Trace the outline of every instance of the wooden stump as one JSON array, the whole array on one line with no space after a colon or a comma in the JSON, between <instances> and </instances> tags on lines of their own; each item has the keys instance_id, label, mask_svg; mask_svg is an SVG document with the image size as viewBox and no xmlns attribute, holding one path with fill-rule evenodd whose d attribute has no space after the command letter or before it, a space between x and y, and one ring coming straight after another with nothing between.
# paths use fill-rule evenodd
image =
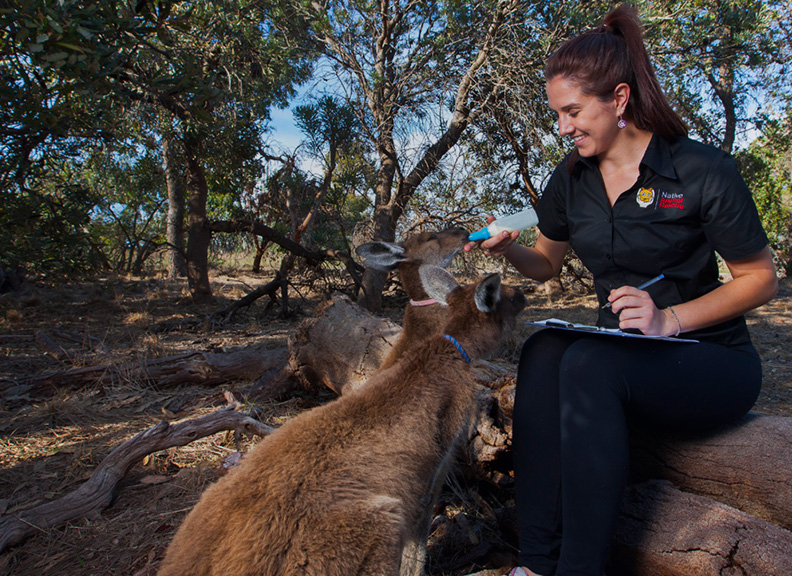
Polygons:
<instances>
[{"instance_id":1,"label":"wooden stump","mask_svg":"<svg viewBox=\"0 0 792 576\"><path fill-rule=\"evenodd\" d=\"M317 308L314 318L303 321L289 342L291 370L305 387L325 386L341 395L345 389L353 389L363 384L378 368L397 340L401 330L399 326L385 319L376 317L341 294L334 294L329 300Z\"/></svg>"}]
</instances>

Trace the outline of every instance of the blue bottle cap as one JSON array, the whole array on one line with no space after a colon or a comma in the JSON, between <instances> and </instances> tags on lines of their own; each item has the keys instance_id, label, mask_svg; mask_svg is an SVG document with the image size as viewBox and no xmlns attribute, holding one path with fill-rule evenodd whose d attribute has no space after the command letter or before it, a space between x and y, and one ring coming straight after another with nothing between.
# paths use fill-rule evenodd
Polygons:
<instances>
[{"instance_id":1,"label":"blue bottle cap","mask_svg":"<svg viewBox=\"0 0 792 576\"><path fill-rule=\"evenodd\" d=\"M477 241L489 239L491 235L488 228L484 228L480 230L470 234L469 237L469 241Z\"/></svg>"}]
</instances>

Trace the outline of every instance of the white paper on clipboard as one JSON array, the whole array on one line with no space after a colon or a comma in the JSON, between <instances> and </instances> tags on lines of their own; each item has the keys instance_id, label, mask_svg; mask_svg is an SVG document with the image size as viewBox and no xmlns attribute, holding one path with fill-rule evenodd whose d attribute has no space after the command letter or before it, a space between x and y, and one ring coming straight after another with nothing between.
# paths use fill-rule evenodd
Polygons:
<instances>
[{"instance_id":1,"label":"white paper on clipboard","mask_svg":"<svg viewBox=\"0 0 792 576\"><path fill-rule=\"evenodd\" d=\"M570 322L554 318L542 320L525 322L527 324L549 328L596 334L607 335L619 337L660 340L674 342L680 342L697 343L699 340L667 336L653 336L622 331L622 330Z\"/></svg>"}]
</instances>

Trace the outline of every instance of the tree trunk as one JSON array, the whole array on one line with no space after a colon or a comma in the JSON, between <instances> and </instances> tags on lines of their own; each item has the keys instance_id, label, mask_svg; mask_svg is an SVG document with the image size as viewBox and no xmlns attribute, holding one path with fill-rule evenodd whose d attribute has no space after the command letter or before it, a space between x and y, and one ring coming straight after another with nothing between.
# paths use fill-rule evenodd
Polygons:
<instances>
[{"instance_id":1,"label":"tree trunk","mask_svg":"<svg viewBox=\"0 0 792 576\"><path fill-rule=\"evenodd\" d=\"M208 254L211 238L211 233L208 223L206 208L207 207L208 189L204 171L198 156L199 148L190 135L185 135L184 144L187 172L187 186L189 215L188 224L187 257L187 271L189 288L193 300L198 303L204 303L212 300L212 293L208 273Z\"/></svg>"},{"instance_id":2,"label":"tree trunk","mask_svg":"<svg viewBox=\"0 0 792 576\"><path fill-rule=\"evenodd\" d=\"M184 238L183 231L185 208L185 200L184 179L179 169L181 165L177 151L177 141L171 133L164 133L162 139L163 167L165 172L168 200L168 207L166 227L166 237L168 245L167 270L169 279L174 280L187 274L187 268L184 253Z\"/></svg>"},{"instance_id":3,"label":"tree trunk","mask_svg":"<svg viewBox=\"0 0 792 576\"><path fill-rule=\"evenodd\" d=\"M373 239L389 242L394 242L397 222L398 218L394 215L390 207L391 201L393 184L398 165L395 146L392 135L393 127L393 118L384 118L381 123L381 131L377 139L377 147L380 158L380 167L377 174L377 182L375 192L375 202L373 222ZM387 273L370 268L366 268L363 274L362 289L358 296L358 304L375 313L381 312L382 307L382 293L387 277Z\"/></svg>"},{"instance_id":4,"label":"tree trunk","mask_svg":"<svg viewBox=\"0 0 792 576\"><path fill-rule=\"evenodd\" d=\"M254 234L252 234L253 239L256 251L252 265L251 271L254 273L259 273L261 269L261 262L264 254L269 246L269 242L265 240L260 240L258 236Z\"/></svg>"},{"instance_id":5,"label":"tree trunk","mask_svg":"<svg viewBox=\"0 0 792 576\"><path fill-rule=\"evenodd\" d=\"M347 50L344 43L330 34L322 39L340 62L344 62L352 76L357 78L368 108L365 112L374 118L375 145L380 161L375 192L375 206L373 228L373 240L393 242L398 221L415 192L428 175L434 171L442 159L457 142L472 120L486 105L490 92L473 83L488 59L507 16L516 10L518 2L510 1L497 3L493 9L492 17L479 49L470 65L461 78L455 94L451 119L446 129L435 142L424 151L409 174L404 175L399 165L399 156L393 136L397 116L403 109L399 91L392 87L410 79L398 76L403 72L394 63L394 46L399 44L399 27L391 24L387 3L382 3L378 21L384 24L375 31L372 57L374 72L382 80L372 84L366 66L355 60L353 53ZM357 302L374 313L380 311L386 274L367 268L363 277L363 290ZM400 178L397 189L393 190L394 180Z\"/></svg>"},{"instance_id":6,"label":"tree trunk","mask_svg":"<svg viewBox=\"0 0 792 576\"><path fill-rule=\"evenodd\" d=\"M362 289L358 297L358 304L375 314L382 311L382 293L389 273L367 267L363 272ZM395 241L395 234L396 220L388 209L375 209L373 238L390 243Z\"/></svg>"}]
</instances>

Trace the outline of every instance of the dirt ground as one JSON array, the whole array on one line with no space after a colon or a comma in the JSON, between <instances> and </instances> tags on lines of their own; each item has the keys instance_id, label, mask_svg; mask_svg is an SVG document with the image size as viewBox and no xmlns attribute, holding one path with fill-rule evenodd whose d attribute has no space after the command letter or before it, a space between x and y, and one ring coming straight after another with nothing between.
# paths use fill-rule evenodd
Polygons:
<instances>
[{"instance_id":1,"label":"dirt ground","mask_svg":"<svg viewBox=\"0 0 792 576\"><path fill-rule=\"evenodd\" d=\"M83 366L112 365L126 360L156 358L194 350L218 352L240 346L263 343L274 348L284 346L292 329L313 310L322 295L298 301L301 311L284 321L259 301L222 327L210 321L211 315L267 280L226 274L212 277L217 303L199 308L190 303L183 283L153 278L106 278L89 283L52 286L29 281L20 293L0 295L0 513L11 514L63 496L80 486L109 452L125 440L165 419L172 422L205 414L227 404L222 392L228 390L258 409L258 417L275 427L296 413L329 399L329 394L296 394L282 401L257 403L254 397L246 398L251 382L233 382L211 387L196 385L167 388L132 378L118 378L108 385L64 386L45 395L20 392L19 385L31 377ZM231 433L223 433L153 454L131 470L118 486L115 501L98 517L81 519L55 529L45 530L0 555L0 576L152 575L177 526L205 487L219 477L222 459L238 450ZM784 280L778 298L748 317L751 333L764 362L765 385L755 411L792 416L792 285ZM575 321L593 321L595 299L571 286L550 298L543 288L522 279L529 301L524 320L554 316ZM529 326L512 336L500 356L514 362ZM386 299L386 315L399 319L406 298L398 291Z\"/></svg>"}]
</instances>

